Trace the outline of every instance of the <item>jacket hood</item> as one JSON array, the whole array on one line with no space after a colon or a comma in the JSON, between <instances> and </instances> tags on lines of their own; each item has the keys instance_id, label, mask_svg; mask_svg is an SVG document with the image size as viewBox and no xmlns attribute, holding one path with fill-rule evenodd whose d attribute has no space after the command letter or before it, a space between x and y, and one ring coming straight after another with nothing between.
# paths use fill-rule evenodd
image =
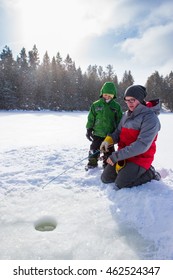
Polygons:
<instances>
[{"instance_id":1,"label":"jacket hood","mask_svg":"<svg viewBox=\"0 0 173 280\"><path fill-rule=\"evenodd\" d=\"M155 112L156 115L159 115L160 113L161 107L160 100L158 99L153 99L155 100L150 100L145 102L147 107L151 108L153 112Z\"/></svg>"},{"instance_id":2,"label":"jacket hood","mask_svg":"<svg viewBox=\"0 0 173 280\"><path fill-rule=\"evenodd\" d=\"M104 93L107 94L105 93L109 94L113 94L115 99L117 96L117 90L114 83L112 82L105 82L102 87L100 91L100 96L101 98Z\"/></svg>"},{"instance_id":3,"label":"jacket hood","mask_svg":"<svg viewBox=\"0 0 173 280\"><path fill-rule=\"evenodd\" d=\"M161 114L160 113L160 110L161 108L159 99L153 99L155 100L145 101L145 104L141 104L141 103L137 106L133 112L131 112L128 110L126 111L128 115L132 115L130 114L136 115L140 114L143 110L145 110L146 107L152 111L157 115Z\"/></svg>"}]
</instances>

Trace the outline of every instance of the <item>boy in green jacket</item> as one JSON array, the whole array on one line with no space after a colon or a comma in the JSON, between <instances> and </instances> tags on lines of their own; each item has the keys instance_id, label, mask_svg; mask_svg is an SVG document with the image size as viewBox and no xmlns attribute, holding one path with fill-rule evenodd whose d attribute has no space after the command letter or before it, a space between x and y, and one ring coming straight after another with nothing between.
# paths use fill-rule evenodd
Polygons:
<instances>
[{"instance_id":1,"label":"boy in green jacket","mask_svg":"<svg viewBox=\"0 0 173 280\"><path fill-rule=\"evenodd\" d=\"M112 133L118 125L122 116L122 109L119 103L115 101L117 95L117 91L114 82L107 82L103 84L103 85L100 91L100 98L92 104L89 112L86 126L87 130L86 136L88 140L92 141L90 148L88 162L86 169L94 168L98 166L98 159L100 155L99 149L101 144L108 133ZM109 156L114 150L113 146L109 148L109 152L104 153L103 160L103 168L107 165L106 161Z\"/></svg>"}]
</instances>

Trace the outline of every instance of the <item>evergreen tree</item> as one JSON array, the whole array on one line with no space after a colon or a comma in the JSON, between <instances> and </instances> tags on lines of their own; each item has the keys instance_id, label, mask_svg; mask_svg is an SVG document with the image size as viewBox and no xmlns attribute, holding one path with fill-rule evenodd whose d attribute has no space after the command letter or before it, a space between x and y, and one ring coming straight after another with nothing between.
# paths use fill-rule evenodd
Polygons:
<instances>
[{"instance_id":1,"label":"evergreen tree","mask_svg":"<svg viewBox=\"0 0 173 280\"><path fill-rule=\"evenodd\" d=\"M51 86L52 90L52 94L53 94L52 98L52 102L54 110L63 110L64 90L64 86L63 82L65 74L65 66L63 65L63 61L61 56L59 52L58 52L55 58L54 56L51 63L52 81Z\"/></svg>"},{"instance_id":2,"label":"evergreen tree","mask_svg":"<svg viewBox=\"0 0 173 280\"><path fill-rule=\"evenodd\" d=\"M92 103L99 98L99 95L102 82L99 79L98 73L97 70L98 69L97 65L91 66L90 64L87 70L87 96L90 104Z\"/></svg>"},{"instance_id":3,"label":"evergreen tree","mask_svg":"<svg viewBox=\"0 0 173 280\"><path fill-rule=\"evenodd\" d=\"M63 97L63 105L66 109L67 110L72 110L76 109L74 101L77 97L77 73L75 65L75 63L74 63L69 55L68 54L64 61L64 68L65 70L62 81L63 81L63 88L64 92Z\"/></svg>"},{"instance_id":4,"label":"evergreen tree","mask_svg":"<svg viewBox=\"0 0 173 280\"><path fill-rule=\"evenodd\" d=\"M100 81L102 81L106 80L106 73L104 71L102 66L99 66L98 69L98 77Z\"/></svg>"},{"instance_id":5,"label":"evergreen tree","mask_svg":"<svg viewBox=\"0 0 173 280\"><path fill-rule=\"evenodd\" d=\"M53 57L50 65L51 78L50 82L51 98L52 99L51 102L51 109L54 110L58 109L59 108L58 91L58 79L57 66L55 57Z\"/></svg>"},{"instance_id":6,"label":"evergreen tree","mask_svg":"<svg viewBox=\"0 0 173 280\"><path fill-rule=\"evenodd\" d=\"M42 63L37 70L38 83L36 99L36 104L39 110L40 109L51 109L52 100L51 83L51 69L50 60L47 50L43 57L43 61Z\"/></svg>"},{"instance_id":7,"label":"evergreen tree","mask_svg":"<svg viewBox=\"0 0 173 280\"><path fill-rule=\"evenodd\" d=\"M39 59L38 49L37 49L36 45L34 45L32 50L31 51L30 50L28 54L29 56L29 66L32 70L36 70L38 67L40 62Z\"/></svg>"},{"instance_id":8,"label":"evergreen tree","mask_svg":"<svg viewBox=\"0 0 173 280\"><path fill-rule=\"evenodd\" d=\"M28 57L29 71L27 77L28 82L27 95L27 108L31 110L39 109L38 108L38 101L37 94L39 95L40 86L38 78L38 71L39 63L40 63L38 50L36 46L37 45L34 45L32 50L28 52Z\"/></svg>"},{"instance_id":9,"label":"evergreen tree","mask_svg":"<svg viewBox=\"0 0 173 280\"><path fill-rule=\"evenodd\" d=\"M109 66L108 64L106 68L107 70L106 78L108 81L112 81L114 78L114 73L113 66L109 64Z\"/></svg>"},{"instance_id":10,"label":"evergreen tree","mask_svg":"<svg viewBox=\"0 0 173 280\"><path fill-rule=\"evenodd\" d=\"M83 91L84 85L84 80L80 66L76 71L76 91L74 96L74 100L73 100L75 105L74 110L84 110L86 109L86 105L84 100L85 96L84 95L84 89Z\"/></svg>"},{"instance_id":11,"label":"evergreen tree","mask_svg":"<svg viewBox=\"0 0 173 280\"><path fill-rule=\"evenodd\" d=\"M173 73L171 70L170 74L165 77L165 92L163 101L166 107L167 108L171 110L172 113L173 111Z\"/></svg>"},{"instance_id":12,"label":"evergreen tree","mask_svg":"<svg viewBox=\"0 0 173 280\"><path fill-rule=\"evenodd\" d=\"M161 77L158 71L155 71L147 80L146 86L148 94L147 99L156 99L158 98L162 100L163 99L164 91L164 80L162 75Z\"/></svg>"},{"instance_id":13,"label":"evergreen tree","mask_svg":"<svg viewBox=\"0 0 173 280\"><path fill-rule=\"evenodd\" d=\"M89 65L87 70L83 75L81 68L76 69L75 64L68 53L64 61L58 51L56 57L53 57L51 63L47 50L43 58L42 62L40 65L39 54L36 45L34 45L32 50L28 52L28 57L25 48L23 48L18 56L16 62L13 58L12 52L8 46L5 46L0 55L0 109L30 109L34 110L39 109L62 110L89 110L91 104L99 98L101 88L104 82L109 81L114 82L118 90L117 99L124 109L125 111L127 109L124 102L124 92L128 86L132 85L134 81L131 71L125 71L122 80L119 82L112 65L107 65L105 71L102 66L93 65L93 66ZM173 111L173 72L172 72L164 78L159 75L158 71L155 71L147 80L146 86L148 93L147 99L152 99L159 98L164 103L166 107Z\"/></svg>"},{"instance_id":14,"label":"evergreen tree","mask_svg":"<svg viewBox=\"0 0 173 280\"><path fill-rule=\"evenodd\" d=\"M17 92L17 82L16 84L17 79L16 64L13 58L12 52L8 46L5 46L0 55L0 60L1 58L0 65L0 99L1 103L0 108L5 109L15 109L17 106L18 99Z\"/></svg>"},{"instance_id":15,"label":"evergreen tree","mask_svg":"<svg viewBox=\"0 0 173 280\"><path fill-rule=\"evenodd\" d=\"M26 49L24 48L23 47L20 53L18 57L17 55L17 58L18 68L22 70L22 72L24 72L28 70L28 62L27 58Z\"/></svg>"},{"instance_id":16,"label":"evergreen tree","mask_svg":"<svg viewBox=\"0 0 173 280\"><path fill-rule=\"evenodd\" d=\"M128 86L129 88L129 86L134 84L134 80L132 75L131 72L132 71L125 71L122 79L118 86L118 94L117 99L118 101L121 105L123 109L124 110L128 109L127 108L124 102L124 93L127 88Z\"/></svg>"},{"instance_id":17,"label":"evergreen tree","mask_svg":"<svg viewBox=\"0 0 173 280\"><path fill-rule=\"evenodd\" d=\"M17 64L18 82L18 94L19 98L18 103L18 107L21 109L27 109L28 107L28 80L29 72L28 59L25 48L22 48L22 49L20 53L17 57Z\"/></svg>"}]
</instances>

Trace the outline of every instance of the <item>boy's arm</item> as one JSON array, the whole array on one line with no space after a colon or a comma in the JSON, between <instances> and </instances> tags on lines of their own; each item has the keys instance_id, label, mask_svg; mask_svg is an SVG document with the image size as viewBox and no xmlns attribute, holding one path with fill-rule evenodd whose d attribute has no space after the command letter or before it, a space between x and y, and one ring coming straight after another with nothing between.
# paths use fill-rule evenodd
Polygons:
<instances>
[{"instance_id":1,"label":"boy's arm","mask_svg":"<svg viewBox=\"0 0 173 280\"><path fill-rule=\"evenodd\" d=\"M123 112L121 107L120 104L116 103L118 104L117 109L117 123L118 125L123 115Z\"/></svg>"},{"instance_id":2,"label":"boy's arm","mask_svg":"<svg viewBox=\"0 0 173 280\"><path fill-rule=\"evenodd\" d=\"M89 111L88 118L86 126L87 130L89 128L93 128L94 127L95 119L95 109L93 104L92 103L90 110Z\"/></svg>"}]
</instances>

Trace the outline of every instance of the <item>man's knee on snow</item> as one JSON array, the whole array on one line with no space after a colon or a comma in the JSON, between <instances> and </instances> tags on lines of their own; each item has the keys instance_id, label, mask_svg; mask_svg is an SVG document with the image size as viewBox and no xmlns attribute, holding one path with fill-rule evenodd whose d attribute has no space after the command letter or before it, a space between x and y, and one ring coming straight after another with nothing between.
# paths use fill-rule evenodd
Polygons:
<instances>
[{"instance_id":1,"label":"man's knee on snow","mask_svg":"<svg viewBox=\"0 0 173 280\"><path fill-rule=\"evenodd\" d=\"M101 181L106 184L115 182L115 179L112 179L108 177L104 176L104 174L102 174L101 177Z\"/></svg>"},{"instance_id":2,"label":"man's knee on snow","mask_svg":"<svg viewBox=\"0 0 173 280\"><path fill-rule=\"evenodd\" d=\"M116 177L117 175L115 171L115 167L108 164L105 168L101 176L101 181L106 184L107 183L111 183L115 182Z\"/></svg>"}]
</instances>

